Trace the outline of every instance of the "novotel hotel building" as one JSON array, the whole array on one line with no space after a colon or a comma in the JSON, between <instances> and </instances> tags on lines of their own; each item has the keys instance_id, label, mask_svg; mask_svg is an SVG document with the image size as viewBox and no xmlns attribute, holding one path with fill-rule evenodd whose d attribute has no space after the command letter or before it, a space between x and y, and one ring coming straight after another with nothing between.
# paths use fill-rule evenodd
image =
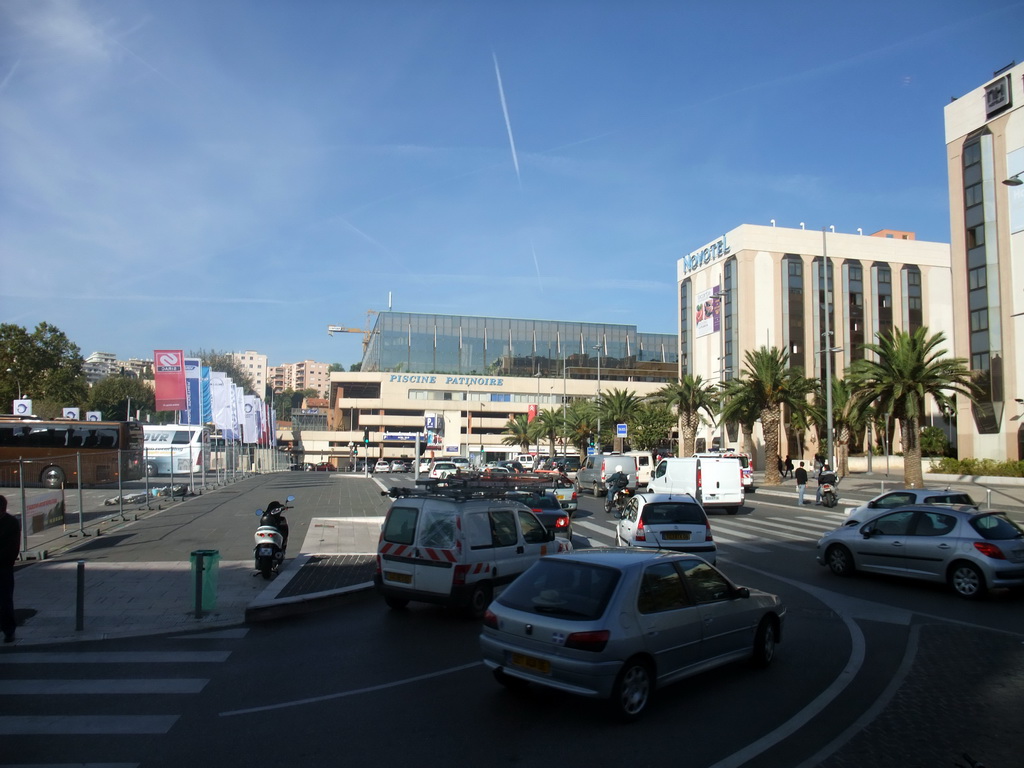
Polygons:
<instances>
[{"instance_id":1,"label":"novotel hotel building","mask_svg":"<svg viewBox=\"0 0 1024 768\"><path fill-rule=\"evenodd\" d=\"M745 352L764 346L786 349L790 365L802 367L807 375L825 378L825 349L832 348L832 370L837 377L853 361L865 355L862 345L894 327L912 331L922 325L946 335L949 354L953 354L953 315L949 244L918 241L911 232L885 230L869 235L773 226L744 224L685 255L677 263L680 375L694 374L716 382L737 377L743 370ZM810 458L820 450L814 435L805 436L803 444L784 416L780 452ZM697 437L710 447L720 442L722 436L709 426ZM738 425L726 425L726 445L737 445ZM755 449L759 452L764 438L755 430Z\"/></svg>"},{"instance_id":2,"label":"novotel hotel building","mask_svg":"<svg viewBox=\"0 0 1024 768\"><path fill-rule=\"evenodd\" d=\"M360 372L332 372L327 432L304 432L298 437L307 460L330 460L347 467L353 450L372 459L413 458L418 434L428 456L462 455L479 462L506 458L520 449L502 443L506 423L518 414L565 408L575 399L594 399L600 391L622 388L643 397L676 380L678 369L678 340L675 334L640 332L632 325L390 312L380 312L368 337Z\"/></svg>"}]
</instances>

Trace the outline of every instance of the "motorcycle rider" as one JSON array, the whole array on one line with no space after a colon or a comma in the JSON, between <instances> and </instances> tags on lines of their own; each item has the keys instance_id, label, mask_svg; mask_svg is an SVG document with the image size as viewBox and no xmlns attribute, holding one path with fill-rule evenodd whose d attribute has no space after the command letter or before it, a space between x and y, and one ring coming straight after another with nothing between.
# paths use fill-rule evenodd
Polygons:
<instances>
[{"instance_id":1,"label":"motorcycle rider","mask_svg":"<svg viewBox=\"0 0 1024 768\"><path fill-rule=\"evenodd\" d=\"M606 512L610 512L616 494L623 488L628 487L629 480L628 475L623 472L623 466L620 464L615 466L615 472L607 478L606 482L607 490L605 509Z\"/></svg>"},{"instance_id":2,"label":"motorcycle rider","mask_svg":"<svg viewBox=\"0 0 1024 768\"><path fill-rule=\"evenodd\" d=\"M286 506L275 500L269 503L260 520L260 525L274 527L279 531L282 537L282 550L286 549L287 545L289 530L287 520L283 514Z\"/></svg>"},{"instance_id":3,"label":"motorcycle rider","mask_svg":"<svg viewBox=\"0 0 1024 768\"><path fill-rule=\"evenodd\" d=\"M822 487L826 484L830 484L837 488L838 480L836 475L831 469L827 463L822 466L822 468L818 475L818 486L815 504L820 506L822 495Z\"/></svg>"}]
</instances>

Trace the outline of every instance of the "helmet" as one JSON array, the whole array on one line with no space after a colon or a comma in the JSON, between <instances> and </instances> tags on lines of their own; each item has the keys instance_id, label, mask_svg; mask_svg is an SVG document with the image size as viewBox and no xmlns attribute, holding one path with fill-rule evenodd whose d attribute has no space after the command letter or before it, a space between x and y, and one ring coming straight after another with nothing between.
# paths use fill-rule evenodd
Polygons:
<instances>
[{"instance_id":1,"label":"helmet","mask_svg":"<svg viewBox=\"0 0 1024 768\"><path fill-rule=\"evenodd\" d=\"M623 468L623 465L619 464L620 465L616 465L615 470L617 472L622 472Z\"/></svg>"}]
</instances>

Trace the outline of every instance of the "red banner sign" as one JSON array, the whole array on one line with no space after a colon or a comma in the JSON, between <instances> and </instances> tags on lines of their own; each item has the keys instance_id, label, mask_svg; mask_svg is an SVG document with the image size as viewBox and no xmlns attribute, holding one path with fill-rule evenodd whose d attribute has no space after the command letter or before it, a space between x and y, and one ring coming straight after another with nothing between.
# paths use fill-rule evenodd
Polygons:
<instances>
[{"instance_id":1,"label":"red banner sign","mask_svg":"<svg viewBox=\"0 0 1024 768\"><path fill-rule=\"evenodd\" d=\"M187 406L186 378L183 354L182 350L155 350L154 357L155 398L157 411L176 411L185 410Z\"/></svg>"},{"instance_id":2,"label":"red banner sign","mask_svg":"<svg viewBox=\"0 0 1024 768\"><path fill-rule=\"evenodd\" d=\"M532 423L533 420L537 417L538 413L538 404L528 404L528 423Z\"/></svg>"}]
</instances>

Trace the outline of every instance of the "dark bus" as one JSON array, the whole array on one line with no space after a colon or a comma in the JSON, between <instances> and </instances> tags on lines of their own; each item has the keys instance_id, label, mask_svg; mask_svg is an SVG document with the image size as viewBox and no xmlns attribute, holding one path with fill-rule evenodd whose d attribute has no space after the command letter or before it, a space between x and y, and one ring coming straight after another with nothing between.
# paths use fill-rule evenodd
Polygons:
<instances>
[{"instance_id":1,"label":"dark bus","mask_svg":"<svg viewBox=\"0 0 1024 768\"><path fill-rule=\"evenodd\" d=\"M0 485L19 485L19 472L24 471L23 481L29 485L40 484L51 489L74 485L104 485L131 480L143 478L144 467L143 458L144 442L142 425L137 422L50 420L12 416L0 416Z\"/></svg>"}]
</instances>

